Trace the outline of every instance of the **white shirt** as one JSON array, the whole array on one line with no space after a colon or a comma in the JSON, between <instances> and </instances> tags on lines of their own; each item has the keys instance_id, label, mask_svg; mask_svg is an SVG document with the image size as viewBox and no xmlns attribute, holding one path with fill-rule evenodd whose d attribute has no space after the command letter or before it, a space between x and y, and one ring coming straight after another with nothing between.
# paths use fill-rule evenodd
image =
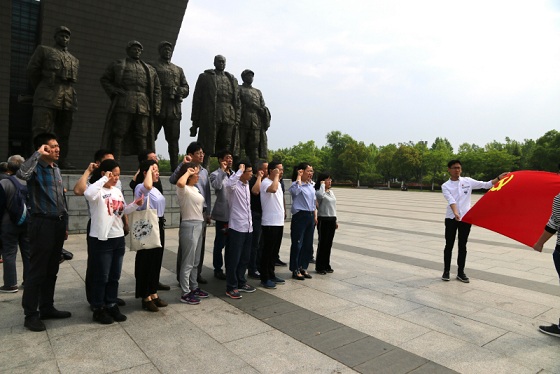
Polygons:
<instances>
[{"instance_id":1,"label":"white shirt","mask_svg":"<svg viewBox=\"0 0 560 374\"><path fill-rule=\"evenodd\" d=\"M124 236L122 215L131 213L139 207L133 203L126 205L122 191L115 187L105 189L104 185L109 179L104 176L94 183L89 185L84 194L88 202L90 202L91 227L89 236L103 240Z\"/></svg>"},{"instance_id":2,"label":"white shirt","mask_svg":"<svg viewBox=\"0 0 560 374\"><path fill-rule=\"evenodd\" d=\"M442 192L448 203L446 214L446 218L454 219L455 217L450 204L456 204L459 215L461 218L471 209L471 195L473 189L488 189L492 187L492 181L484 182L473 179L469 177L459 177L459 180L453 181L450 179L442 185Z\"/></svg>"},{"instance_id":3,"label":"white shirt","mask_svg":"<svg viewBox=\"0 0 560 374\"><path fill-rule=\"evenodd\" d=\"M178 198L180 208L181 216L182 221L204 221L203 213L203 209L205 201L204 197L200 192L197 187L187 185L183 188L176 186L176 190Z\"/></svg>"},{"instance_id":4,"label":"white shirt","mask_svg":"<svg viewBox=\"0 0 560 374\"><path fill-rule=\"evenodd\" d=\"M279 184L276 192L274 193L266 192L267 188L272 185L273 181L268 177L262 180L260 188L260 194L262 209L262 220L261 222L262 226L284 226L284 215L283 192Z\"/></svg>"}]
</instances>

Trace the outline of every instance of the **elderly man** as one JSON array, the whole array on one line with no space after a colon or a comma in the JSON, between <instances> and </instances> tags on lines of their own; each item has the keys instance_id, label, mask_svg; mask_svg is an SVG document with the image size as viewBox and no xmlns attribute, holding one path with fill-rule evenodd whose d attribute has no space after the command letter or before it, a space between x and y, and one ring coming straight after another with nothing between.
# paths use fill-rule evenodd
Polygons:
<instances>
[{"instance_id":1,"label":"elderly man","mask_svg":"<svg viewBox=\"0 0 560 374\"><path fill-rule=\"evenodd\" d=\"M237 79L231 74L225 71L226 61L225 56L217 55L214 59L214 69L206 70L198 77L194 91L191 116L192 124L190 131L192 137L196 136L198 129L198 141L204 147L206 154L203 165L208 167L209 156L215 156L216 150L227 149L232 151L234 158L239 156L239 149L237 129L240 119L240 106Z\"/></svg>"},{"instance_id":2,"label":"elderly man","mask_svg":"<svg viewBox=\"0 0 560 374\"><path fill-rule=\"evenodd\" d=\"M39 45L33 54L27 68L28 77L35 90L33 101L32 134L34 137L42 133L55 133L59 140L61 148L59 163L59 167L63 169L75 169L67 160L69 140L73 119L73 114L77 109L77 97L73 85L77 80L79 61L67 51L71 33L70 29L64 26L60 26L55 29L54 39L55 43L54 47Z\"/></svg>"},{"instance_id":3,"label":"elderly man","mask_svg":"<svg viewBox=\"0 0 560 374\"><path fill-rule=\"evenodd\" d=\"M159 43L158 50L160 57L156 62L150 63L155 69L161 84L162 94L161 112L155 118L155 134L156 138L162 128L164 129L165 138L168 144L168 150L170 158L171 170L175 170L178 164L180 125L182 116L181 107L182 100L189 95L189 87L182 68L170 62L173 52L173 45L167 41L163 41Z\"/></svg>"},{"instance_id":4,"label":"elderly man","mask_svg":"<svg viewBox=\"0 0 560 374\"><path fill-rule=\"evenodd\" d=\"M267 139L266 132L270 125L271 114L265 104L261 91L252 86L254 75L253 71L246 69L241 74L243 84L239 86L239 93L241 105L241 116L239 128L239 139L240 149L245 151L246 156L250 159L252 164L255 165L259 157L267 160Z\"/></svg>"},{"instance_id":5,"label":"elderly man","mask_svg":"<svg viewBox=\"0 0 560 374\"><path fill-rule=\"evenodd\" d=\"M120 161L121 155L137 155L140 151L148 148L155 149L155 141L153 123L153 117L159 115L161 103L161 92L160 83L155 69L140 59L143 49L139 41L129 41L126 48L127 58L113 62L109 65L100 80L103 88L112 101L107 117L107 122L104 129L101 147L111 149L116 160Z\"/></svg>"}]
</instances>

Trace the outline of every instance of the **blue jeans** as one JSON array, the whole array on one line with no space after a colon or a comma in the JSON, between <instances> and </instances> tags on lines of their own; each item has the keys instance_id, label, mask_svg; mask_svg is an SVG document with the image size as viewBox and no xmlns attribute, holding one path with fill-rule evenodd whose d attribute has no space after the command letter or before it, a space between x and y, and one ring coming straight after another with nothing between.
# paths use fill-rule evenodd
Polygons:
<instances>
[{"instance_id":1,"label":"blue jeans","mask_svg":"<svg viewBox=\"0 0 560 374\"><path fill-rule=\"evenodd\" d=\"M315 224L314 212L310 211L300 211L292 216L291 227L291 238L290 261L290 271L295 271L301 269L307 270L313 251L313 239Z\"/></svg>"},{"instance_id":2,"label":"blue jeans","mask_svg":"<svg viewBox=\"0 0 560 374\"><path fill-rule=\"evenodd\" d=\"M8 287L17 286L18 284L17 277L16 262L18 245L19 245L23 268L23 280L25 281L29 272L30 262L30 244L27 232L27 225L17 226L10 222L9 222L2 225L2 235L3 251L2 255L3 261L3 277L4 285Z\"/></svg>"},{"instance_id":3,"label":"blue jeans","mask_svg":"<svg viewBox=\"0 0 560 374\"><path fill-rule=\"evenodd\" d=\"M225 253L226 281L226 291L230 291L244 286L247 282L245 277L245 273L250 259L252 239L252 232L240 232L230 229L228 229L229 242L226 248Z\"/></svg>"},{"instance_id":4,"label":"blue jeans","mask_svg":"<svg viewBox=\"0 0 560 374\"><path fill-rule=\"evenodd\" d=\"M125 241L124 236L102 241L92 237L90 239L90 250L91 262L93 266L93 272L91 275L91 304L93 308L100 308L104 306L113 306L117 301L119 282L125 250Z\"/></svg>"}]
</instances>

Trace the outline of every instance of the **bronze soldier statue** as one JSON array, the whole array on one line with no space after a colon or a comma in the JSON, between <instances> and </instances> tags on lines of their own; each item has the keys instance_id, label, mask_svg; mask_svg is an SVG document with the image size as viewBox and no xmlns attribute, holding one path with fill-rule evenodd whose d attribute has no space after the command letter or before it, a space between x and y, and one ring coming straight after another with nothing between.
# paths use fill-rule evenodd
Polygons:
<instances>
[{"instance_id":1,"label":"bronze soldier statue","mask_svg":"<svg viewBox=\"0 0 560 374\"><path fill-rule=\"evenodd\" d=\"M161 92L160 83L155 69L140 59L143 48L139 41L129 41L126 48L127 58L115 61L109 65L100 80L103 88L111 100L111 105L107 115L106 124L103 132L101 148L107 148L111 150L116 160L120 160L121 155L137 155L145 149L155 149L154 117L159 114L161 103Z\"/></svg>"},{"instance_id":2,"label":"bronze soldier statue","mask_svg":"<svg viewBox=\"0 0 560 374\"><path fill-rule=\"evenodd\" d=\"M256 165L257 160L260 158L266 160L268 158L267 145L267 137L266 132L270 125L271 116L269 110L266 106L260 90L252 87L254 72L246 68L241 74L243 84L239 86L239 93L241 105L241 118L239 126L239 138L240 148L245 151L246 156L250 159L252 165Z\"/></svg>"},{"instance_id":3,"label":"bronze soldier statue","mask_svg":"<svg viewBox=\"0 0 560 374\"><path fill-rule=\"evenodd\" d=\"M77 109L77 95L73 86L77 79L79 64L79 60L69 53L67 49L71 34L70 29L64 26L60 26L55 29L54 39L55 43L54 47L39 45L33 54L27 68L28 77L35 90L33 101L32 133L33 137L43 133L53 133L57 135L60 147L60 156L58 164L61 169L76 169L68 162L67 157L69 149L69 136L72 128L73 114Z\"/></svg>"},{"instance_id":4,"label":"bronze soldier statue","mask_svg":"<svg viewBox=\"0 0 560 374\"><path fill-rule=\"evenodd\" d=\"M210 156L215 156L217 151L227 149L232 152L234 157L239 156L238 127L240 119L240 106L237 79L231 74L225 71L226 61L225 56L217 55L214 59L215 69L205 70L198 78L194 90L191 116L192 124L190 134L193 138L198 131L198 142L202 144L203 148L206 153L203 166L207 167Z\"/></svg>"},{"instance_id":5,"label":"bronze soldier statue","mask_svg":"<svg viewBox=\"0 0 560 374\"><path fill-rule=\"evenodd\" d=\"M161 85L162 95L161 111L155 118L155 130L154 132L156 139L163 126L166 141L168 144L168 150L170 158L171 170L174 171L178 165L180 126L182 116L181 109L181 103L189 94L189 87L182 68L170 62L173 52L173 45L167 41L163 41L159 43L158 49L160 57L157 61L151 64L156 70Z\"/></svg>"}]
</instances>

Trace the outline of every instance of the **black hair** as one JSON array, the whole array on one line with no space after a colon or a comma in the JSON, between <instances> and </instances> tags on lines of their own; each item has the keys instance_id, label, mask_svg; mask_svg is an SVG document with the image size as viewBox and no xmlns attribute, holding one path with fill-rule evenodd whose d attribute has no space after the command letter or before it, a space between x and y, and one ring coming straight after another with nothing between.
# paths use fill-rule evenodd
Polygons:
<instances>
[{"instance_id":1,"label":"black hair","mask_svg":"<svg viewBox=\"0 0 560 374\"><path fill-rule=\"evenodd\" d=\"M44 133L38 134L38 135L34 137L33 141L35 150L39 149L42 145L47 144L49 141L54 140L58 140L55 134L46 132Z\"/></svg>"},{"instance_id":2,"label":"black hair","mask_svg":"<svg viewBox=\"0 0 560 374\"><path fill-rule=\"evenodd\" d=\"M141 163L144 161L146 161L148 159L148 155L152 153L155 153L155 151L150 149L145 149L140 151L137 157L138 157L138 162Z\"/></svg>"},{"instance_id":3,"label":"black hair","mask_svg":"<svg viewBox=\"0 0 560 374\"><path fill-rule=\"evenodd\" d=\"M188 163L186 163L182 164L179 170L178 175L178 179L182 177L187 171L190 168L194 168L198 166L194 163L190 162ZM192 176L187 179L187 183L188 185L188 181Z\"/></svg>"},{"instance_id":4,"label":"black hair","mask_svg":"<svg viewBox=\"0 0 560 374\"><path fill-rule=\"evenodd\" d=\"M100 149L94 153L94 161L97 162L101 162L105 155L110 154L112 155L113 153L111 150L107 149Z\"/></svg>"},{"instance_id":5,"label":"black hair","mask_svg":"<svg viewBox=\"0 0 560 374\"><path fill-rule=\"evenodd\" d=\"M101 173L104 172L111 171L117 167L120 167L117 161L116 161L112 159L107 159L103 161L102 161L98 168L93 171L90 178L90 184L92 184L98 181L102 177Z\"/></svg>"},{"instance_id":6,"label":"black hair","mask_svg":"<svg viewBox=\"0 0 560 374\"><path fill-rule=\"evenodd\" d=\"M218 160L222 159L228 155L233 156L232 152L227 149L223 149L223 150L218 151L216 155L218 159Z\"/></svg>"},{"instance_id":7,"label":"black hair","mask_svg":"<svg viewBox=\"0 0 560 374\"><path fill-rule=\"evenodd\" d=\"M280 165L283 163L275 159L275 161L271 161L268 165L268 171L270 175L270 172L278 167L278 165Z\"/></svg>"},{"instance_id":8,"label":"black hair","mask_svg":"<svg viewBox=\"0 0 560 374\"><path fill-rule=\"evenodd\" d=\"M301 162L301 163L294 167L293 170L292 177L292 181L294 181L297 179L298 173L299 170L303 170L307 169L307 167L311 166L309 163L305 162Z\"/></svg>"},{"instance_id":9,"label":"black hair","mask_svg":"<svg viewBox=\"0 0 560 374\"><path fill-rule=\"evenodd\" d=\"M188 154L193 154L198 151L200 150L204 151L202 144L198 142L191 142L188 146L186 152Z\"/></svg>"},{"instance_id":10,"label":"black hair","mask_svg":"<svg viewBox=\"0 0 560 374\"><path fill-rule=\"evenodd\" d=\"M239 165L243 164L244 166L245 164L245 171L248 168L253 168L253 167L249 160L242 160L236 164L236 170L239 170Z\"/></svg>"},{"instance_id":11,"label":"black hair","mask_svg":"<svg viewBox=\"0 0 560 374\"><path fill-rule=\"evenodd\" d=\"M157 161L153 160L145 160L140 163L139 170L139 172L136 178L137 185L138 184L142 184L144 181L145 177L144 173L148 171L152 164L153 166L154 164L159 166Z\"/></svg>"},{"instance_id":12,"label":"black hair","mask_svg":"<svg viewBox=\"0 0 560 374\"><path fill-rule=\"evenodd\" d=\"M449 161L447 165L449 169L450 168L455 164L458 164L462 166L462 164L460 160L459 159L456 159Z\"/></svg>"},{"instance_id":13,"label":"black hair","mask_svg":"<svg viewBox=\"0 0 560 374\"><path fill-rule=\"evenodd\" d=\"M315 189L318 190L320 189L321 183L323 181L330 178L331 179L333 178L329 172L323 172L318 175L315 185Z\"/></svg>"}]
</instances>

